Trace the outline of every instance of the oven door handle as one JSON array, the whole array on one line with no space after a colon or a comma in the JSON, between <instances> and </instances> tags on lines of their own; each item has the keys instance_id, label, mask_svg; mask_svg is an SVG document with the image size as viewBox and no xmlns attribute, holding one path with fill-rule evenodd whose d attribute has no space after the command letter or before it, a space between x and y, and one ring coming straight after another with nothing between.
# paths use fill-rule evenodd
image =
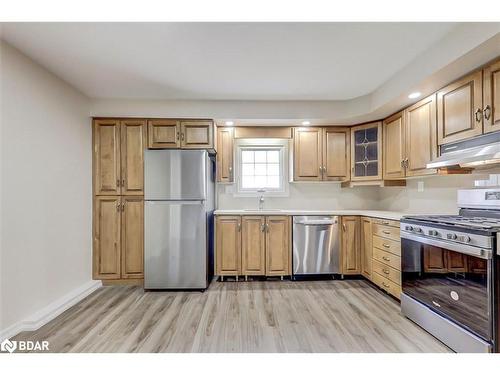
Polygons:
<instances>
[{"instance_id":1,"label":"oven door handle","mask_svg":"<svg viewBox=\"0 0 500 375\"><path fill-rule=\"evenodd\" d=\"M492 251L488 249L481 248L465 244L457 243L452 242L444 240L438 240L401 231L400 234L401 238L415 241L421 243L431 245L445 249L455 251L464 254L473 256L484 259L492 259Z\"/></svg>"}]
</instances>

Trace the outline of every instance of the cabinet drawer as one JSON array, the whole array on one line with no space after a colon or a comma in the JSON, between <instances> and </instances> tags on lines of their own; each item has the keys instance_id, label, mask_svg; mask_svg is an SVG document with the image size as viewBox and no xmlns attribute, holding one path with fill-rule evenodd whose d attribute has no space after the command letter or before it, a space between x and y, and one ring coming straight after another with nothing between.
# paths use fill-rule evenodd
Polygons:
<instances>
[{"instance_id":1,"label":"cabinet drawer","mask_svg":"<svg viewBox=\"0 0 500 375\"><path fill-rule=\"evenodd\" d=\"M378 218L374 218L373 217L372 222L376 224L394 227L398 228L400 227L400 223L399 221L384 219Z\"/></svg>"},{"instance_id":2,"label":"cabinet drawer","mask_svg":"<svg viewBox=\"0 0 500 375\"><path fill-rule=\"evenodd\" d=\"M401 242L388 239L377 236L373 236L373 246L379 249L387 251L395 255L400 256L401 256Z\"/></svg>"},{"instance_id":3,"label":"cabinet drawer","mask_svg":"<svg viewBox=\"0 0 500 375\"><path fill-rule=\"evenodd\" d=\"M386 265L388 265L398 270L401 270L401 258L398 256L383 250L374 247L373 250L373 258L378 261Z\"/></svg>"},{"instance_id":4,"label":"cabinet drawer","mask_svg":"<svg viewBox=\"0 0 500 375\"><path fill-rule=\"evenodd\" d=\"M372 267L373 271L399 285L401 285L401 273L400 271L396 269L386 265L376 260L373 260Z\"/></svg>"},{"instance_id":5,"label":"cabinet drawer","mask_svg":"<svg viewBox=\"0 0 500 375\"><path fill-rule=\"evenodd\" d=\"M382 289L383 289L388 293L399 299L400 299L401 290L401 286L375 272L376 273L373 273L372 281L378 286Z\"/></svg>"},{"instance_id":6,"label":"cabinet drawer","mask_svg":"<svg viewBox=\"0 0 500 375\"><path fill-rule=\"evenodd\" d=\"M397 228L379 224L373 224L373 234L382 237L391 239L396 241L400 241L400 231L399 227Z\"/></svg>"}]
</instances>

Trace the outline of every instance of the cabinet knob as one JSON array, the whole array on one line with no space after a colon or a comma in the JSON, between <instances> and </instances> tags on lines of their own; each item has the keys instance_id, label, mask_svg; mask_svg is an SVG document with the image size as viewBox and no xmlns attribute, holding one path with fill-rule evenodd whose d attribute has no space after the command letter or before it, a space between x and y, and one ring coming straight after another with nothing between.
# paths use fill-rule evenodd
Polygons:
<instances>
[{"instance_id":1,"label":"cabinet knob","mask_svg":"<svg viewBox=\"0 0 500 375\"><path fill-rule=\"evenodd\" d=\"M483 115L486 120L489 120L491 115L491 109L490 105L486 105L483 110Z\"/></svg>"},{"instance_id":2,"label":"cabinet knob","mask_svg":"<svg viewBox=\"0 0 500 375\"><path fill-rule=\"evenodd\" d=\"M476 122L480 122L482 118L482 110L479 108L478 107L474 113L475 118Z\"/></svg>"}]
</instances>

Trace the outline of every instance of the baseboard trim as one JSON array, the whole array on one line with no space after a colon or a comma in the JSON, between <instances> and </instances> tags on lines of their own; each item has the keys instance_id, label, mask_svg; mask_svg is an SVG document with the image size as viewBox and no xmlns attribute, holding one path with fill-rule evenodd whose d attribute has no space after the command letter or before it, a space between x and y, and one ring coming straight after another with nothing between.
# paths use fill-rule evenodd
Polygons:
<instances>
[{"instance_id":1,"label":"baseboard trim","mask_svg":"<svg viewBox=\"0 0 500 375\"><path fill-rule=\"evenodd\" d=\"M36 312L27 318L13 324L0 332L0 343L5 339L10 338L24 331L33 331L38 329L68 309L76 304L102 286L102 282L99 280L91 280L91 281L74 290L55 301L44 308Z\"/></svg>"}]
</instances>

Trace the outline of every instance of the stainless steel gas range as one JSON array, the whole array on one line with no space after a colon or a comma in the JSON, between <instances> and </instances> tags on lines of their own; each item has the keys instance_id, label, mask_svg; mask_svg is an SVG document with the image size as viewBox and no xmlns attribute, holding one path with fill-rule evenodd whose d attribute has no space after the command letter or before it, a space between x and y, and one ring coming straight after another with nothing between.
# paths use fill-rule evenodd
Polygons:
<instances>
[{"instance_id":1,"label":"stainless steel gas range","mask_svg":"<svg viewBox=\"0 0 500 375\"><path fill-rule=\"evenodd\" d=\"M498 319L499 301L500 250L498 237L500 232L500 189L475 189L473 190L459 190L458 195L459 215L406 216L401 221L402 279L401 309L404 314L457 352L500 352L499 341L500 335Z\"/></svg>"}]
</instances>

